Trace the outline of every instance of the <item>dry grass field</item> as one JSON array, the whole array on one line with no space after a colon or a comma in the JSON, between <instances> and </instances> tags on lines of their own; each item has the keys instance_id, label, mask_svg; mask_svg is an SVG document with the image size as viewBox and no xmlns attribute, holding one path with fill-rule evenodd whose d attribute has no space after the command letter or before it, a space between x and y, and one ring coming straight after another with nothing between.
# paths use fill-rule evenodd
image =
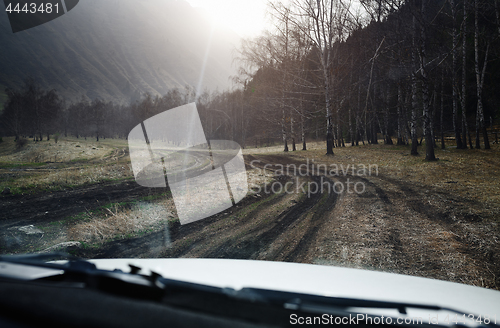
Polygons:
<instances>
[{"instance_id":1,"label":"dry grass field","mask_svg":"<svg viewBox=\"0 0 500 328\"><path fill-rule=\"evenodd\" d=\"M133 177L128 156L128 148L126 140L106 139L96 142L90 139L86 140L68 137L70 138L59 138L57 144L54 140L37 142L30 141L22 150L16 150L13 138L5 138L0 145L0 191L9 188L13 194L25 194L59 190L77 187L82 185L129 178Z\"/></svg>"}]
</instances>

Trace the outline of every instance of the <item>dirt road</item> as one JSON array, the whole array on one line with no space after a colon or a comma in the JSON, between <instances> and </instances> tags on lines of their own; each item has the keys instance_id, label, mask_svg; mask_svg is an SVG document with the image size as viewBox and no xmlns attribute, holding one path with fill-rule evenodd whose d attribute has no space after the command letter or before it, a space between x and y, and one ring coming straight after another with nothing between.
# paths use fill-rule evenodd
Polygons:
<instances>
[{"instance_id":1,"label":"dirt road","mask_svg":"<svg viewBox=\"0 0 500 328\"><path fill-rule=\"evenodd\" d=\"M82 250L80 256L103 258L132 257L196 257L246 259L299 262L373 269L434 278L500 289L500 247L498 241L498 228L493 221L471 212L471 202L434 189L430 190L405 181L392 178L381 173L375 176L340 175L332 176L323 171L318 171L311 175L288 175L278 177L276 181L300 192L263 192L247 196L244 200L229 210L209 218L186 225L171 223L162 231L138 238L110 242L97 249ZM165 191L139 187L133 182L122 182L87 187L76 190L24 198L17 196L0 198L0 232L11 226L31 224L44 220L55 220L107 202L116 202ZM311 187L304 193L300 186L327 183L361 183L364 192L312 192ZM246 164L259 159L258 167L263 168L265 164L304 164L289 156L273 155L245 155Z\"/></svg>"}]
</instances>

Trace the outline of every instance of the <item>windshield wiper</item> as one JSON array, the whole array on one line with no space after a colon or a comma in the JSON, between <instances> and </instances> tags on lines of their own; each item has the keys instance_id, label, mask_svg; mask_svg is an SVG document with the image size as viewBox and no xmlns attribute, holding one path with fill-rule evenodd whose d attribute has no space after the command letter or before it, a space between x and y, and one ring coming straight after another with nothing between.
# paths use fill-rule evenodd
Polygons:
<instances>
[{"instance_id":1,"label":"windshield wiper","mask_svg":"<svg viewBox=\"0 0 500 328\"><path fill-rule=\"evenodd\" d=\"M232 307L244 304L271 307L289 312L293 311L302 313L325 314L344 317L353 314L352 308L360 309L390 309L397 310L401 315L406 315L409 309L414 309L436 311L446 311L461 315L463 312L441 306L344 298L321 296L308 294L253 288L244 288L237 290L230 288L222 288L165 278L154 272L149 275L139 274L141 268L129 264L131 271L127 273L117 269L113 271L98 269L93 263L79 259L64 253L52 253L17 256L0 256L0 262L31 266L52 269L59 273L38 280L45 281L65 281L84 283L84 287L98 290L118 295L161 302L202 311L218 312L222 315L228 312L226 307ZM65 263L44 262L45 260L68 259ZM486 326L500 327L491 322ZM0 269L0 277L3 275Z\"/></svg>"},{"instance_id":2,"label":"windshield wiper","mask_svg":"<svg viewBox=\"0 0 500 328\"><path fill-rule=\"evenodd\" d=\"M16 256L0 256L0 262L31 266L39 268L52 269L53 275L48 274L36 280L41 281L58 281L79 283L83 283L85 288L95 289L114 294L136 298L145 299L149 299L157 301L161 300L164 290L163 286L157 282L158 274L154 273L150 276L138 275L139 268L131 266L131 273L126 273L121 270L110 271L97 269L94 263L79 259L71 255L64 253L50 253L48 254L32 254ZM64 263L43 262L46 261L63 260L69 259ZM13 278L11 273L8 277ZM2 276L2 271L0 271L0 276Z\"/></svg>"}]
</instances>

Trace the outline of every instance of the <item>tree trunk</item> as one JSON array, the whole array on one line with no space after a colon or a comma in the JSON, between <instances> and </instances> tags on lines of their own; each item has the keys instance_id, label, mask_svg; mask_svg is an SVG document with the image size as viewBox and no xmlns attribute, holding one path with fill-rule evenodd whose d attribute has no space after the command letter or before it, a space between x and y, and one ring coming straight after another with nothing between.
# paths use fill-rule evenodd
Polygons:
<instances>
[{"instance_id":1,"label":"tree trunk","mask_svg":"<svg viewBox=\"0 0 500 328\"><path fill-rule=\"evenodd\" d=\"M348 115L349 133L349 137L351 144L351 146L354 146L354 136L352 122L352 112L351 107L350 105L348 111Z\"/></svg>"},{"instance_id":2,"label":"tree trunk","mask_svg":"<svg viewBox=\"0 0 500 328\"><path fill-rule=\"evenodd\" d=\"M355 145L354 144L354 139L352 123L352 111L351 106L352 108L351 99L351 88L349 88L349 92L348 111L348 121L349 135L349 139L351 143L351 146ZM350 78L349 82L351 86L352 84L352 73L354 65L353 64L353 59L351 59L351 67Z\"/></svg>"},{"instance_id":3,"label":"tree trunk","mask_svg":"<svg viewBox=\"0 0 500 328\"><path fill-rule=\"evenodd\" d=\"M340 117L340 109L343 105L344 101L343 99L340 104L337 108L336 113L336 119L337 125L336 123L337 131L336 135L337 137L337 143L338 147L345 147L345 146L343 138L343 134Z\"/></svg>"},{"instance_id":4,"label":"tree trunk","mask_svg":"<svg viewBox=\"0 0 500 328\"><path fill-rule=\"evenodd\" d=\"M467 8L468 2L467 0L463 0L463 11L462 34L462 93L461 97L462 119L463 149L467 149L467 137L469 140L471 150L472 148L472 142L470 136L467 118L466 98L467 94L466 82L467 74L467 14L468 16Z\"/></svg>"},{"instance_id":5,"label":"tree trunk","mask_svg":"<svg viewBox=\"0 0 500 328\"><path fill-rule=\"evenodd\" d=\"M361 120L359 116L359 112L357 113L356 114L356 146L359 146L359 142L361 137Z\"/></svg>"},{"instance_id":6,"label":"tree trunk","mask_svg":"<svg viewBox=\"0 0 500 328\"><path fill-rule=\"evenodd\" d=\"M452 101L453 115L452 119L453 123L453 127L455 134L456 145L457 149L463 149L463 144L460 136L458 118L458 94L457 90L458 86L457 78L458 62L458 34L456 24L457 13L456 8L455 0L450 0L453 21L452 40L452 91Z\"/></svg>"},{"instance_id":7,"label":"tree trunk","mask_svg":"<svg viewBox=\"0 0 500 328\"><path fill-rule=\"evenodd\" d=\"M307 150L306 144L305 131L305 122L303 106L302 97L300 101L301 117L301 140L303 145L302 146L302 150Z\"/></svg>"},{"instance_id":8,"label":"tree trunk","mask_svg":"<svg viewBox=\"0 0 500 328\"><path fill-rule=\"evenodd\" d=\"M323 62L323 70L325 82L325 92L326 108L327 132L326 136L327 150L326 155L334 155L333 148L333 128L332 115L331 104L330 91L331 93L328 73L327 71L328 67L328 63ZM323 61L325 60L323 55ZM329 58L325 59L329 60Z\"/></svg>"},{"instance_id":9,"label":"tree trunk","mask_svg":"<svg viewBox=\"0 0 500 328\"><path fill-rule=\"evenodd\" d=\"M371 143L374 144L378 144L378 139L375 119L377 119L378 125L379 123L379 129L380 127L380 122L376 113L374 112L376 111L372 111L371 124L371 130L370 130L372 134L371 139ZM381 129L380 128L381 133L382 133Z\"/></svg>"},{"instance_id":10,"label":"tree trunk","mask_svg":"<svg viewBox=\"0 0 500 328\"><path fill-rule=\"evenodd\" d=\"M327 151L326 155L334 155L333 150L333 128L332 123L331 116L328 115L329 113L327 112L327 133L326 137L327 145Z\"/></svg>"},{"instance_id":11,"label":"tree trunk","mask_svg":"<svg viewBox=\"0 0 500 328\"><path fill-rule=\"evenodd\" d=\"M285 125L285 112L283 104L282 106L282 120L281 124L282 128L282 138L284 145L284 152L288 152L289 151L287 141L287 137Z\"/></svg>"},{"instance_id":12,"label":"tree trunk","mask_svg":"<svg viewBox=\"0 0 500 328\"><path fill-rule=\"evenodd\" d=\"M441 142L441 149L445 149L446 148L445 144L444 133L444 123L443 125L444 117L444 71L443 71L441 79L441 86L440 105L440 122Z\"/></svg>"},{"instance_id":13,"label":"tree trunk","mask_svg":"<svg viewBox=\"0 0 500 328\"><path fill-rule=\"evenodd\" d=\"M388 107L389 99L389 91L387 88L385 95L384 117L384 143L388 145L393 145L392 139L389 135L389 105Z\"/></svg>"},{"instance_id":14,"label":"tree trunk","mask_svg":"<svg viewBox=\"0 0 500 328\"><path fill-rule=\"evenodd\" d=\"M357 109L355 115L355 125L356 123L355 130L356 146L360 145L359 144L360 135L361 131L360 117L361 103L361 79L358 79L358 97L357 104L358 102Z\"/></svg>"},{"instance_id":15,"label":"tree trunk","mask_svg":"<svg viewBox=\"0 0 500 328\"><path fill-rule=\"evenodd\" d=\"M398 81L398 88L397 109L397 121L398 125L397 134L397 145L404 145L403 138L403 125L402 120L403 122L402 115L402 94L401 81Z\"/></svg>"},{"instance_id":16,"label":"tree trunk","mask_svg":"<svg viewBox=\"0 0 500 328\"><path fill-rule=\"evenodd\" d=\"M301 128L301 135L302 141L303 147L302 145L302 150L307 150L306 144L305 131L304 122L304 118L302 115Z\"/></svg>"},{"instance_id":17,"label":"tree trunk","mask_svg":"<svg viewBox=\"0 0 500 328\"><path fill-rule=\"evenodd\" d=\"M495 12L497 24L497 28L499 36L500 36L500 14L498 8L498 0L494 0Z\"/></svg>"},{"instance_id":18,"label":"tree trunk","mask_svg":"<svg viewBox=\"0 0 500 328\"><path fill-rule=\"evenodd\" d=\"M433 144L434 149L437 148L435 133L435 127L434 116L437 111L436 109L437 107L437 91L436 86L434 86L433 99L433 105L430 110L430 128Z\"/></svg>"},{"instance_id":19,"label":"tree trunk","mask_svg":"<svg viewBox=\"0 0 500 328\"><path fill-rule=\"evenodd\" d=\"M333 148L334 148L333 141L334 136L333 133L333 128L332 115L330 95L331 90L330 89L329 78L327 70L327 64L323 62L324 72L324 77L326 82L325 85L326 109L327 131L326 138L327 146L327 150L326 155L334 155Z\"/></svg>"},{"instance_id":20,"label":"tree trunk","mask_svg":"<svg viewBox=\"0 0 500 328\"><path fill-rule=\"evenodd\" d=\"M417 108L418 104L417 97L417 80L416 73L413 73L411 77L412 81L411 89L412 93L412 99L411 126L411 136L412 140L411 151L411 155L415 156L418 155L418 148L417 125ZM416 19L414 15L412 25L413 38L412 61L412 66L415 71L417 67L416 63L415 48L416 44L415 40L416 36L415 37L416 31Z\"/></svg>"},{"instance_id":21,"label":"tree trunk","mask_svg":"<svg viewBox=\"0 0 500 328\"><path fill-rule=\"evenodd\" d=\"M415 155L414 156L418 155L418 147L417 124L417 108L418 104L417 99L417 84L416 75L415 77L413 73L412 80L412 103L411 120L410 124L411 128L411 155Z\"/></svg>"},{"instance_id":22,"label":"tree trunk","mask_svg":"<svg viewBox=\"0 0 500 328\"><path fill-rule=\"evenodd\" d=\"M410 97L410 93L406 92L405 98L403 104L403 108L402 106L404 120L402 121L405 135L405 140L404 138L405 145L409 145L409 143L411 136L411 132L409 128L407 123L408 121L408 105Z\"/></svg>"},{"instance_id":23,"label":"tree trunk","mask_svg":"<svg viewBox=\"0 0 500 328\"><path fill-rule=\"evenodd\" d=\"M426 1L422 1L421 10L422 15L421 32L420 60L420 70L422 81L422 91L423 113L423 121L425 128L426 152L426 161L432 161L436 160L434 149L434 141L431 130L432 129L431 122L431 114L429 96L429 86L426 66L427 62L426 53L426 37L427 37L424 23L426 19L425 5Z\"/></svg>"},{"instance_id":24,"label":"tree trunk","mask_svg":"<svg viewBox=\"0 0 500 328\"><path fill-rule=\"evenodd\" d=\"M489 42L487 47L484 61L482 71L480 71L479 64L479 37L478 8L478 0L475 0L474 5L475 27L474 39L475 49L475 68L477 89L477 103L476 126L476 148L480 149L479 131L482 130L485 147L485 149L490 149L490 146L487 133L484 117L484 113L482 99L482 94L484 82L484 78L486 70L488 58L489 46Z\"/></svg>"}]
</instances>

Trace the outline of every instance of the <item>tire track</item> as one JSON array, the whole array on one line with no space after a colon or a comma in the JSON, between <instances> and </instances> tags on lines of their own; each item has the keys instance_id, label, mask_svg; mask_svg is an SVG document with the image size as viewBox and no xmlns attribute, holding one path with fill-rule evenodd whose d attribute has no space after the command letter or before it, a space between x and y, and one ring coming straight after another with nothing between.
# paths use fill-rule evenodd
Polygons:
<instances>
[{"instance_id":1,"label":"tire track","mask_svg":"<svg viewBox=\"0 0 500 328\"><path fill-rule=\"evenodd\" d=\"M170 239L171 243L162 253L162 257L192 257L215 258L251 259L298 261L304 262L308 251L314 243L328 213L336 204L337 197L335 193L322 194L318 192L308 197L304 195L288 195L284 193L278 195L266 194L261 198L248 196L228 213L220 213L211 217L187 225L173 224L169 226ZM158 233L133 240L110 243L100 252L99 257L134 256L143 256L133 250L142 251L144 243L155 243L152 240L161 238L162 234ZM288 158L279 156L250 156L244 159L247 165L254 160L260 160L258 167L263 169L266 164L289 164ZM307 181L320 182L321 176L300 176L301 182ZM275 214L271 212L280 207L286 207L281 213ZM296 177L287 177L281 183L287 182ZM298 240L290 236L299 235ZM302 224L306 228L297 228ZM249 207L257 205L249 211ZM270 252L271 247L275 250Z\"/></svg>"},{"instance_id":2,"label":"tire track","mask_svg":"<svg viewBox=\"0 0 500 328\"><path fill-rule=\"evenodd\" d=\"M288 261L293 261L302 253L313 240L321 224L322 214L335 205L334 197L327 197L331 201L330 206L317 208L321 204L320 200L325 197L319 193L315 193L311 197L307 197L299 203L288 208L274 219L273 226L267 229L264 223L260 224L248 231L246 238L242 241L227 240L220 248L205 252L203 257L216 258L255 259L275 242L281 236L287 233L296 222L304 220L307 214L314 209L314 215L315 223L307 229L298 245L288 251L289 242L279 249L284 250L289 254L286 257ZM318 182L320 177L313 177L312 180ZM269 260L275 260L275 258L269 258Z\"/></svg>"}]
</instances>

